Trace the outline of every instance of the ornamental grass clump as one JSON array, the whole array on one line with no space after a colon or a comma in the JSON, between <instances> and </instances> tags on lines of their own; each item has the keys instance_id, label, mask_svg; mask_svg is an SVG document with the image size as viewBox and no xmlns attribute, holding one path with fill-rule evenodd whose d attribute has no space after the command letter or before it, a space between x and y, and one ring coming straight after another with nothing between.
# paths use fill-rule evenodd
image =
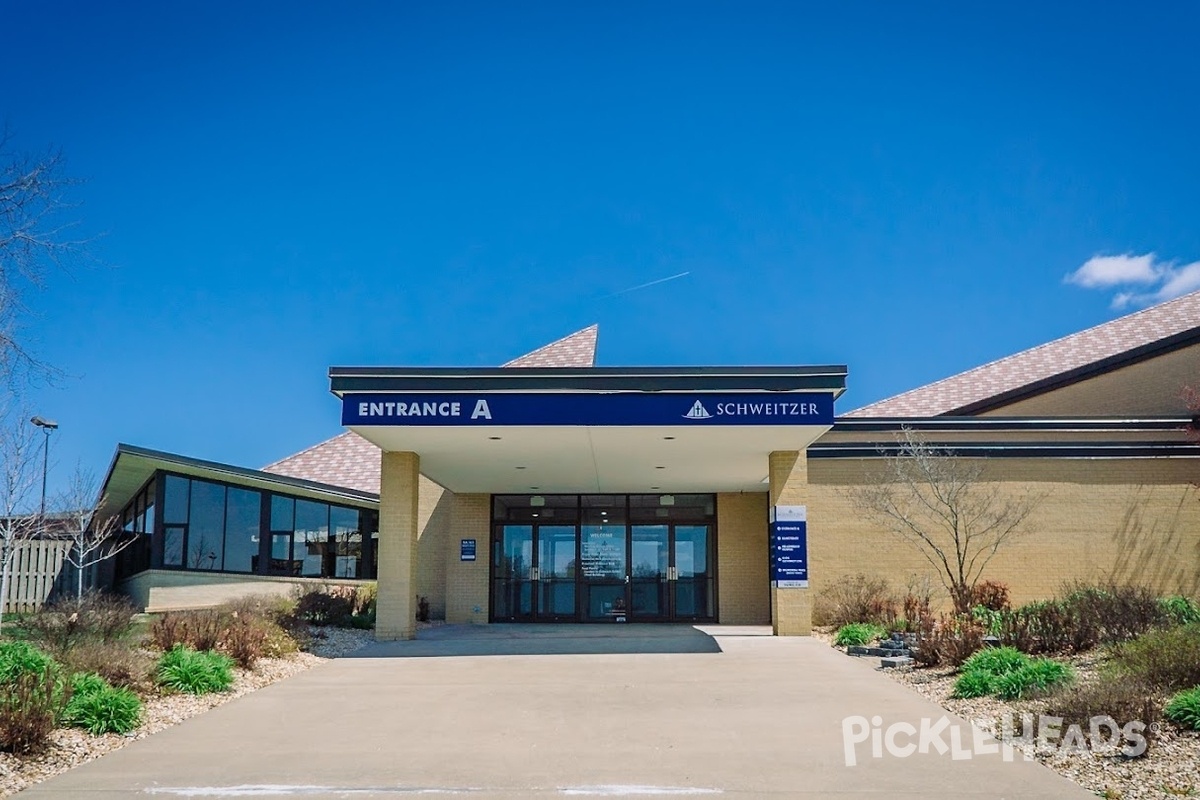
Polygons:
<instances>
[{"instance_id":1,"label":"ornamental grass clump","mask_svg":"<svg viewBox=\"0 0 1200 800\"><path fill-rule=\"evenodd\" d=\"M27 642L21 641L0 642L0 686L6 685L27 674L39 675L49 670L58 671L57 665L52 657Z\"/></svg>"},{"instance_id":2,"label":"ornamental grass clump","mask_svg":"<svg viewBox=\"0 0 1200 800\"><path fill-rule=\"evenodd\" d=\"M969 657L961 666L961 674L955 684L952 697L961 698L969 698L987 696L997 692L1000 678L1028 666L1032 662L1028 656L1012 647L982 649Z\"/></svg>"},{"instance_id":3,"label":"ornamental grass clump","mask_svg":"<svg viewBox=\"0 0 1200 800\"><path fill-rule=\"evenodd\" d=\"M1025 665L996 679L994 686L996 696L1003 700L1009 701L1027 699L1047 695L1074 682L1076 676L1071 665L1045 658L1035 658Z\"/></svg>"},{"instance_id":4,"label":"ornamental grass clump","mask_svg":"<svg viewBox=\"0 0 1200 800\"><path fill-rule=\"evenodd\" d=\"M1164 716L1181 727L1191 730L1200 731L1200 685L1198 687L1179 693L1172 697L1165 707Z\"/></svg>"},{"instance_id":5,"label":"ornamental grass clump","mask_svg":"<svg viewBox=\"0 0 1200 800\"><path fill-rule=\"evenodd\" d=\"M232 669L233 661L228 656L212 651L197 651L177 644L160 658L158 669L159 683L170 690L199 695L227 690L232 685L233 679Z\"/></svg>"},{"instance_id":6,"label":"ornamental grass clump","mask_svg":"<svg viewBox=\"0 0 1200 800\"><path fill-rule=\"evenodd\" d=\"M86 730L93 735L112 733L124 734L136 728L140 722L142 706L139 697L130 689L114 687L95 673L82 673L73 676L71 697L64 711L63 720L66 724Z\"/></svg>"},{"instance_id":7,"label":"ornamental grass clump","mask_svg":"<svg viewBox=\"0 0 1200 800\"><path fill-rule=\"evenodd\" d=\"M875 624L859 622L844 625L836 632L834 644L840 646L860 646L865 645L880 638L885 632L883 627Z\"/></svg>"}]
</instances>

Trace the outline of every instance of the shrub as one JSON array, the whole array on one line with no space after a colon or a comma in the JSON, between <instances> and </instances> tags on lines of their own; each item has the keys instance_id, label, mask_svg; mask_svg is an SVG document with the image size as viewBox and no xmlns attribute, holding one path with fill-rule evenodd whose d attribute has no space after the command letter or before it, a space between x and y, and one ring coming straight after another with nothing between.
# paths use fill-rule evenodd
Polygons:
<instances>
[{"instance_id":1,"label":"shrub","mask_svg":"<svg viewBox=\"0 0 1200 800\"><path fill-rule=\"evenodd\" d=\"M1073 645L1078 652L1097 643L1110 644L1128 641L1166 623L1167 619L1157 596L1146 587L1124 585L1109 583L1095 585L1076 583L1064 587L1063 604L1075 625L1096 631L1095 641L1085 646Z\"/></svg>"},{"instance_id":2,"label":"shrub","mask_svg":"<svg viewBox=\"0 0 1200 800\"><path fill-rule=\"evenodd\" d=\"M861 646L880 638L885 632L883 627L869 623L851 623L842 626L836 633L834 644L842 646Z\"/></svg>"},{"instance_id":3,"label":"shrub","mask_svg":"<svg viewBox=\"0 0 1200 800\"><path fill-rule=\"evenodd\" d=\"M962 672L980 671L993 676L1003 675L1017 670L1029 664L1030 660L1028 656L1013 647L1000 647L998 648L987 648L977 652L964 661L961 668Z\"/></svg>"},{"instance_id":4,"label":"shrub","mask_svg":"<svg viewBox=\"0 0 1200 800\"><path fill-rule=\"evenodd\" d=\"M1073 682L1076 676L1071 665L1044 658L1037 658L1011 672L995 677L995 695L1004 700L1021 700L1044 695Z\"/></svg>"},{"instance_id":5,"label":"shrub","mask_svg":"<svg viewBox=\"0 0 1200 800\"><path fill-rule=\"evenodd\" d=\"M51 661L42 671L24 671L17 674L0 692L0 746L15 753L22 754L36 753L44 749L70 697L70 688L61 681Z\"/></svg>"},{"instance_id":6,"label":"shrub","mask_svg":"<svg viewBox=\"0 0 1200 800\"><path fill-rule=\"evenodd\" d=\"M968 606L972 608L981 606L991 611L1001 611L1009 608L1009 590L1006 584L1000 582L987 580L978 583L970 589Z\"/></svg>"},{"instance_id":7,"label":"shrub","mask_svg":"<svg viewBox=\"0 0 1200 800\"><path fill-rule=\"evenodd\" d=\"M305 592L298 600L294 613L296 617L316 626L343 625L353 612L353 600L342 593L334 593L324 589Z\"/></svg>"},{"instance_id":8,"label":"shrub","mask_svg":"<svg viewBox=\"0 0 1200 800\"><path fill-rule=\"evenodd\" d=\"M1153 725L1159 721L1161 714L1161 701L1153 688L1142 683L1112 674L1102 674L1099 679L1091 683L1075 685L1054 696L1048 703L1046 711L1049 715L1063 717L1063 730L1072 725L1078 725L1082 731L1090 735L1091 720L1100 717L1111 717L1120 729L1132 722L1142 722L1146 727L1142 734L1150 740L1154 729ZM1092 742L1093 748L1102 743Z\"/></svg>"},{"instance_id":9,"label":"shrub","mask_svg":"<svg viewBox=\"0 0 1200 800\"><path fill-rule=\"evenodd\" d=\"M844 576L825 586L818 592L814 601L813 617L815 624L839 627L849 624L867 622L889 627L898 615L896 599L887 581L883 579L870 577L862 574Z\"/></svg>"},{"instance_id":10,"label":"shrub","mask_svg":"<svg viewBox=\"0 0 1200 800\"><path fill-rule=\"evenodd\" d=\"M93 591L77 599L61 599L45 605L25 618L24 623L32 638L41 643L57 655L62 655L80 642L89 641L112 642L126 637L130 634L138 609L127 597Z\"/></svg>"},{"instance_id":11,"label":"shrub","mask_svg":"<svg viewBox=\"0 0 1200 800\"><path fill-rule=\"evenodd\" d=\"M49 671L57 672L57 665L51 657L27 642L21 641L0 642L0 686L12 683L23 676L31 674L40 675Z\"/></svg>"},{"instance_id":12,"label":"shrub","mask_svg":"<svg viewBox=\"0 0 1200 800\"><path fill-rule=\"evenodd\" d=\"M1002 624L1006 613L1005 611L993 610L981 605L977 605L971 609L971 616L981 624L987 635L999 637L1002 631Z\"/></svg>"},{"instance_id":13,"label":"shrub","mask_svg":"<svg viewBox=\"0 0 1200 800\"><path fill-rule=\"evenodd\" d=\"M161 685L173 690L193 694L203 694L226 690L232 683L233 679L231 670L232 662L227 656L213 651L196 651L177 644L161 657L158 667L158 675Z\"/></svg>"},{"instance_id":14,"label":"shrub","mask_svg":"<svg viewBox=\"0 0 1200 800\"><path fill-rule=\"evenodd\" d=\"M371 582L355 587L353 602L353 613L356 615L374 615L377 603L377 583Z\"/></svg>"},{"instance_id":15,"label":"shrub","mask_svg":"<svg viewBox=\"0 0 1200 800\"><path fill-rule=\"evenodd\" d=\"M348 618L348 627L361 630L369 630L375 627L376 621L376 613L373 608L369 611L364 613L357 613Z\"/></svg>"},{"instance_id":16,"label":"shrub","mask_svg":"<svg viewBox=\"0 0 1200 800\"><path fill-rule=\"evenodd\" d=\"M179 644L199 651L216 650L222 636L224 624L221 613L214 609L167 612L158 617L151 626L150 633L151 640L156 647L167 652Z\"/></svg>"},{"instance_id":17,"label":"shrub","mask_svg":"<svg viewBox=\"0 0 1200 800\"><path fill-rule=\"evenodd\" d=\"M1187 689L1200 685L1200 623L1150 632L1132 641L1115 646L1112 651L1111 668L1119 675L1131 680L1169 691Z\"/></svg>"},{"instance_id":18,"label":"shrub","mask_svg":"<svg viewBox=\"0 0 1200 800\"><path fill-rule=\"evenodd\" d=\"M135 693L126 688L114 688L97 674L79 673L72 678L72 694L63 714L64 721L71 726L82 728L95 735L111 732L123 734L137 727L141 716L141 701Z\"/></svg>"},{"instance_id":19,"label":"shrub","mask_svg":"<svg viewBox=\"0 0 1200 800\"><path fill-rule=\"evenodd\" d=\"M996 676L981 670L963 671L956 681L951 696L957 698L972 698L986 696L992 694L995 689Z\"/></svg>"},{"instance_id":20,"label":"shrub","mask_svg":"<svg viewBox=\"0 0 1200 800\"><path fill-rule=\"evenodd\" d=\"M135 689L146 688L151 682L155 663L152 656L121 641L96 641L81 642L63 653L60 659L66 674L95 673L113 686Z\"/></svg>"},{"instance_id":21,"label":"shrub","mask_svg":"<svg viewBox=\"0 0 1200 800\"><path fill-rule=\"evenodd\" d=\"M914 653L914 659L923 664L931 666L940 665L960 666L973 654L982 648L984 632L982 625L969 615L944 615L936 620L928 616L919 625L917 647Z\"/></svg>"},{"instance_id":22,"label":"shrub","mask_svg":"<svg viewBox=\"0 0 1200 800\"><path fill-rule=\"evenodd\" d=\"M1172 596L1160 599L1160 607L1169 624L1178 625L1186 625L1200 623L1200 605L1189 598L1182 596Z\"/></svg>"},{"instance_id":23,"label":"shrub","mask_svg":"<svg viewBox=\"0 0 1200 800\"><path fill-rule=\"evenodd\" d=\"M1170 699L1165 708L1164 714L1169 720L1186 729L1200 731L1200 686L1180 693Z\"/></svg>"}]
</instances>

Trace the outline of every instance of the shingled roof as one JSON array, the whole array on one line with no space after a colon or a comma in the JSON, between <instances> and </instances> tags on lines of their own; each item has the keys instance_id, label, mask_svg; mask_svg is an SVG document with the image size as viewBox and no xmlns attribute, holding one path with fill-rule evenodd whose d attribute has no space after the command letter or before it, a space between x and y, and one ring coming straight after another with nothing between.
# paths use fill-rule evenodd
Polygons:
<instances>
[{"instance_id":1,"label":"shingled roof","mask_svg":"<svg viewBox=\"0 0 1200 800\"><path fill-rule=\"evenodd\" d=\"M347 431L293 455L263 467L263 471L379 494L380 489L381 465L381 451L377 446L351 431ZM598 330L598 325L593 325L542 347L501 366L516 368L549 367L594 367Z\"/></svg>"},{"instance_id":2,"label":"shingled roof","mask_svg":"<svg viewBox=\"0 0 1200 800\"><path fill-rule=\"evenodd\" d=\"M1142 310L851 411L845 417L925 417L974 413L984 408L1003 405L1003 399L1046 390L1123 365L1182 344L1195 341L1200 333L1200 292L1195 292Z\"/></svg>"},{"instance_id":3,"label":"shingled roof","mask_svg":"<svg viewBox=\"0 0 1200 800\"><path fill-rule=\"evenodd\" d=\"M543 346L527 354L501 365L506 368L573 367L593 367L595 363L595 356L598 332L598 325L593 325Z\"/></svg>"}]
</instances>

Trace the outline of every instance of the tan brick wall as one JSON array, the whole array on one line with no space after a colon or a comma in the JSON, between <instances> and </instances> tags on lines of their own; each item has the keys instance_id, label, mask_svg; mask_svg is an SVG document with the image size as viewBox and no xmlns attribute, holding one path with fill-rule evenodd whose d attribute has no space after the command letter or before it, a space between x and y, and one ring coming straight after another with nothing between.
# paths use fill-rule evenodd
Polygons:
<instances>
[{"instance_id":1,"label":"tan brick wall","mask_svg":"<svg viewBox=\"0 0 1200 800\"><path fill-rule=\"evenodd\" d=\"M376 638L380 640L410 639L415 635L415 595L416 591L419 521L419 455L409 452L384 452L382 456L378 556L378 594Z\"/></svg>"},{"instance_id":2,"label":"tan brick wall","mask_svg":"<svg viewBox=\"0 0 1200 800\"><path fill-rule=\"evenodd\" d=\"M809 501L808 470L806 452L778 451L769 455L769 505L807 505ZM812 588L771 588L771 619L775 635L810 635L812 624ZM810 559L812 533L810 533ZM811 517L808 525L812 531Z\"/></svg>"},{"instance_id":3,"label":"tan brick wall","mask_svg":"<svg viewBox=\"0 0 1200 800\"><path fill-rule=\"evenodd\" d=\"M489 610L490 508L490 494L449 494L451 502L444 560L446 579L446 621L452 623L487 623ZM474 562L460 561L460 540L475 538L477 545L477 556Z\"/></svg>"},{"instance_id":4,"label":"tan brick wall","mask_svg":"<svg viewBox=\"0 0 1200 800\"><path fill-rule=\"evenodd\" d=\"M1024 527L1029 531L996 555L983 577L1008 583L1015 603L1053 596L1066 581L1111 579L1145 584L1161 592L1200 593L1200 498L1191 483L1196 476L1196 464L1188 459L993 459L986 462L985 479L1003 483L1002 492L1013 494L1029 492L1044 496ZM910 576L936 576L931 567L912 546L864 516L845 494L849 486L860 485L882 465L878 459L821 459L810 462L809 541L812 586L815 591L844 575L859 572L888 578L901 589Z\"/></svg>"},{"instance_id":5,"label":"tan brick wall","mask_svg":"<svg viewBox=\"0 0 1200 800\"><path fill-rule=\"evenodd\" d=\"M333 579L305 578L191 572L172 570L149 570L138 574L120 584L119 589L147 612L154 613L172 610L209 608L250 596L269 597L289 597L297 592L329 586L357 587L371 585L373 581L344 581Z\"/></svg>"},{"instance_id":6,"label":"tan brick wall","mask_svg":"<svg viewBox=\"0 0 1200 800\"><path fill-rule=\"evenodd\" d=\"M717 568L719 621L723 624L770 624L770 596L768 582L767 492L757 493L727 493L717 495Z\"/></svg>"},{"instance_id":7,"label":"tan brick wall","mask_svg":"<svg viewBox=\"0 0 1200 800\"><path fill-rule=\"evenodd\" d=\"M421 475L419 482L418 521L419 527L415 594L426 598L429 602L431 619L446 619L446 562L445 554L449 539L450 515L453 495L438 484Z\"/></svg>"}]
</instances>

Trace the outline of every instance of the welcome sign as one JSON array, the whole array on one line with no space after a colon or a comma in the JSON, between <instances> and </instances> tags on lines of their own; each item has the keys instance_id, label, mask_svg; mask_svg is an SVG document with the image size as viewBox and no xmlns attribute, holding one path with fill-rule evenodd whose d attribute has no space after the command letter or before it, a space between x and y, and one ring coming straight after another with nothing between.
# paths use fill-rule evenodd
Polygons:
<instances>
[{"instance_id":1,"label":"welcome sign","mask_svg":"<svg viewBox=\"0 0 1200 800\"><path fill-rule=\"evenodd\" d=\"M346 426L580 426L833 425L833 394L780 392L762 393L567 392L529 393L491 392L487 393L348 393L343 396L342 424Z\"/></svg>"}]
</instances>

